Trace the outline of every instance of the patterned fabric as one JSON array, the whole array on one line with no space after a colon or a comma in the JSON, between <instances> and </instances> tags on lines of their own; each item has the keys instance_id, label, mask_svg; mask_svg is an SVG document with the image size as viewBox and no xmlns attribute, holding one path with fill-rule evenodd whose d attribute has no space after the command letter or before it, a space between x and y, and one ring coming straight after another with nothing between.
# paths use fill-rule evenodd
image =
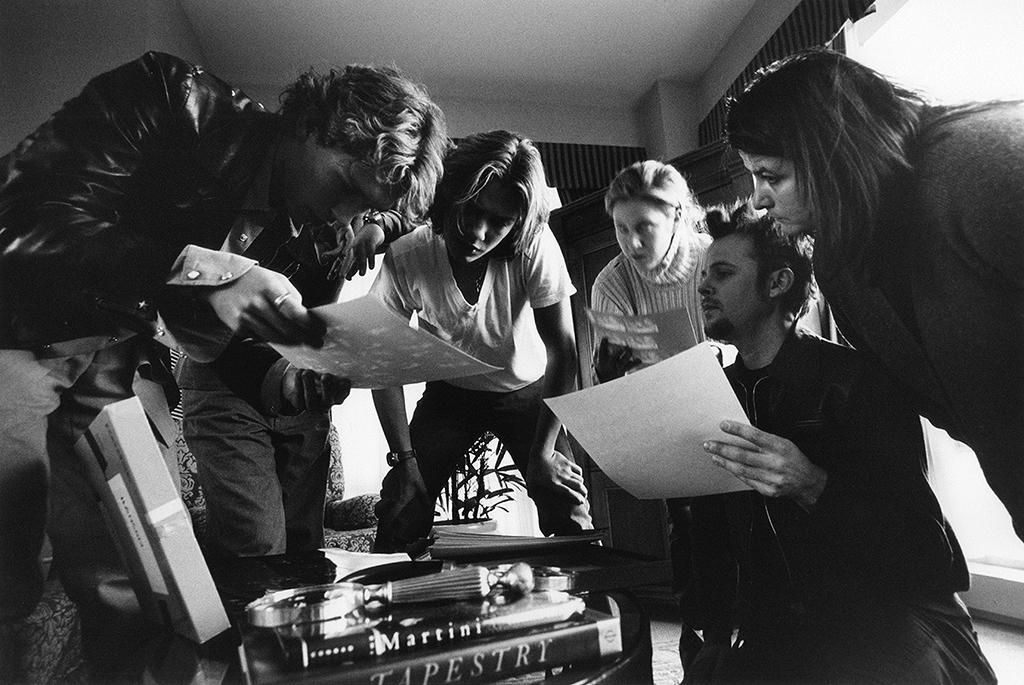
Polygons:
<instances>
[{"instance_id":1,"label":"patterned fabric","mask_svg":"<svg viewBox=\"0 0 1024 685\"><path fill-rule=\"evenodd\" d=\"M325 526L340 531L349 531L361 528L375 528L377 524L377 518L373 508L380 499L379 495L365 494L345 500L332 500L327 502L325 513Z\"/></svg>"},{"instance_id":2,"label":"patterned fabric","mask_svg":"<svg viewBox=\"0 0 1024 685\"><path fill-rule=\"evenodd\" d=\"M329 548L342 549L347 551L368 553L372 551L376 532L376 528L367 528L351 531L338 531L325 528L325 547Z\"/></svg>"},{"instance_id":3,"label":"patterned fabric","mask_svg":"<svg viewBox=\"0 0 1024 685\"><path fill-rule=\"evenodd\" d=\"M326 495L326 500L328 503L344 498L344 470L343 461L341 458L341 446L340 435L337 427L332 424L328 434L328 441L330 446L332 458L328 474L328 479Z\"/></svg>"},{"instance_id":4,"label":"patterned fabric","mask_svg":"<svg viewBox=\"0 0 1024 685\"><path fill-rule=\"evenodd\" d=\"M43 683L79 680L82 673L76 672L82 664L81 629L76 607L64 591L58 581L47 581L42 598L32 614L26 618L0 627L0 682L20 683L24 682Z\"/></svg>"},{"instance_id":5,"label":"patterned fabric","mask_svg":"<svg viewBox=\"0 0 1024 685\"><path fill-rule=\"evenodd\" d=\"M197 472L196 460L185 441L182 434L182 423L180 418L175 418L177 433L174 446L179 467L180 491L181 498L189 513L192 520L193 528L197 540L203 541L206 528L206 503L204 494L196 476Z\"/></svg>"}]
</instances>

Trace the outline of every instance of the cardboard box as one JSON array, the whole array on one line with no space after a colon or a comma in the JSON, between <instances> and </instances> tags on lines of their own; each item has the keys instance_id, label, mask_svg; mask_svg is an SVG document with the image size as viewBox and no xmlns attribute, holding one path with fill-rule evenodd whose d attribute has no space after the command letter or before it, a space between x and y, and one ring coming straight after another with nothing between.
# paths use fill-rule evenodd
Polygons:
<instances>
[{"instance_id":1,"label":"cardboard box","mask_svg":"<svg viewBox=\"0 0 1024 685\"><path fill-rule=\"evenodd\" d=\"M106 406L76 445L76 450L86 464L94 487L101 496L106 519L125 558L138 599L146 616L173 629L177 633L199 643L209 640L229 627L228 618L194 534L189 515L178 495L139 398L133 397Z\"/></svg>"}]
</instances>

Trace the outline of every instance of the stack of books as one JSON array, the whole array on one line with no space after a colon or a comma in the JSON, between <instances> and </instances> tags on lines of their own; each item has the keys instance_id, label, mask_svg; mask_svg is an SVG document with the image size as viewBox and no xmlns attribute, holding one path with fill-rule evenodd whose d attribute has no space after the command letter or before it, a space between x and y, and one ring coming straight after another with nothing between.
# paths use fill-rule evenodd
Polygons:
<instances>
[{"instance_id":1,"label":"stack of books","mask_svg":"<svg viewBox=\"0 0 1024 685\"><path fill-rule=\"evenodd\" d=\"M510 535L453 530L435 526L433 533L433 541L429 548L429 556L433 559L470 559L478 557L497 555L513 558L526 554L542 554L590 545L603 539L607 535L605 530L593 530L574 535L553 536L547 537Z\"/></svg>"},{"instance_id":2,"label":"stack of books","mask_svg":"<svg viewBox=\"0 0 1024 685\"><path fill-rule=\"evenodd\" d=\"M587 608L581 598L563 592L536 591L508 603L490 600L393 608L387 616L376 618L355 617L351 620L319 625L311 624L274 628L244 628L241 650L243 670L250 685L264 685L277 682L304 682L379 685L406 683L484 683L533 672L544 672L567 666L598 663L622 652L621 625L613 606L608 613Z\"/></svg>"}]
</instances>

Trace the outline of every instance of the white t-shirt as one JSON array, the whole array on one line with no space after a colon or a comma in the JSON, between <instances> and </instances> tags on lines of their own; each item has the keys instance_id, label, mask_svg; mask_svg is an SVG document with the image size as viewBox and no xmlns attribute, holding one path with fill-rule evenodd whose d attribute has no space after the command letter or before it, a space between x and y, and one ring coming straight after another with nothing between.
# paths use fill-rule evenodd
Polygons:
<instances>
[{"instance_id":1,"label":"white t-shirt","mask_svg":"<svg viewBox=\"0 0 1024 685\"><path fill-rule=\"evenodd\" d=\"M449 384L468 389L505 392L519 389L543 377L546 364L546 350L537 330L532 309L543 308L561 302L576 292L571 282L562 253L552 232L545 225L534 241L520 254L508 259L490 259L477 303L467 303L454 278L444 240L425 225L393 242L385 255L381 270L369 291L404 316L418 315L420 326L471 355L503 370L481 375L450 379Z\"/></svg>"}]
</instances>

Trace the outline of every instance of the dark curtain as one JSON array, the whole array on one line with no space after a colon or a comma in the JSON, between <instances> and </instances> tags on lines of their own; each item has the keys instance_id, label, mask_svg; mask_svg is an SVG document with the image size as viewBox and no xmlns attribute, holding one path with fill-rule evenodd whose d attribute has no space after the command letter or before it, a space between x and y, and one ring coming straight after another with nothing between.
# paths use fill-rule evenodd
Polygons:
<instances>
[{"instance_id":1,"label":"dark curtain","mask_svg":"<svg viewBox=\"0 0 1024 685\"><path fill-rule=\"evenodd\" d=\"M743 87L758 69L800 49L831 44L832 48L842 51L845 46L841 44L842 35L836 36L848 18L855 21L873 11L872 6L875 0L803 0L788 17L731 85L712 110L699 125L699 142L701 146L714 142L721 137L724 125L726 98L740 93Z\"/></svg>"},{"instance_id":2,"label":"dark curtain","mask_svg":"<svg viewBox=\"0 0 1024 685\"><path fill-rule=\"evenodd\" d=\"M535 142L541 156L548 185L556 188L563 205L593 192L606 189L618 171L636 161L647 159L644 147L636 147Z\"/></svg>"}]
</instances>

